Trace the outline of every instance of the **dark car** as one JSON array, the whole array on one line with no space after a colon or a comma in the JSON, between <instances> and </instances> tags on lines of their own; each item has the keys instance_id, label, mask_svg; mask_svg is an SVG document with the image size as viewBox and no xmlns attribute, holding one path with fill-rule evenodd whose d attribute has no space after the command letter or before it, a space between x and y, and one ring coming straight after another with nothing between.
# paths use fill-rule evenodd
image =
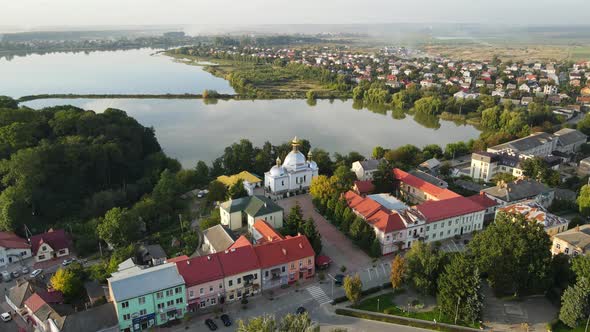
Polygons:
<instances>
[{"instance_id":1,"label":"dark car","mask_svg":"<svg viewBox=\"0 0 590 332\"><path fill-rule=\"evenodd\" d=\"M340 286L343 284L344 277L346 277L342 274L338 274L334 277L334 281L335 285Z\"/></svg>"},{"instance_id":2,"label":"dark car","mask_svg":"<svg viewBox=\"0 0 590 332\"><path fill-rule=\"evenodd\" d=\"M210 330L213 331L217 330L218 327L212 319L207 319L206 318L205 323Z\"/></svg>"},{"instance_id":3,"label":"dark car","mask_svg":"<svg viewBox=\"0 0 590 332\"><path fill-rule=\"evenodd\" d=\"M303 307L301 306L296 309L296 314L300 315L305 313L307 310Z\"/></svg>"},{"instance_id":4,"label":"dark car","mask_svg":"<svg viewBox=\"0 0 590 332\"><path fill-rule=\"evenodd\" d=\"M220 316L220 318L224 325L225 326L227 327L232 325L232 323L230 317L226 314L224 314Z\"/></svg>"}]
</instances>

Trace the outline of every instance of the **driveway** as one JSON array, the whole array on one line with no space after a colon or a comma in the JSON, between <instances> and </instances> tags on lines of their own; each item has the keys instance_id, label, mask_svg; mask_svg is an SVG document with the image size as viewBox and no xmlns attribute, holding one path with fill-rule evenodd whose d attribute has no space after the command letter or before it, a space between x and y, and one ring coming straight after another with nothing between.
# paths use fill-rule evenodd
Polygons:
<instances>
[{"instance_id":1,"label":"driveway","mask_svg":"<svg viewBox=\"0 0 590 332\"><path fill-rule=\"evenodd\" d=\"M298 202L302 209L303 215L305 219L311 217L315 222L316 228L322 237L322 246L323 244L322 254L329 256L334 261L329 271L334 272L339 269L343 265L347 267L347 273L356 272L360 272L362 268L371 265L372 259L355 245L333 225L329 223L326 219L315 210L311 198L309 194L306 194L283 199L276 202L284 209L285 217L288 215L292 207Z\"/></svg>"}]
</instances>

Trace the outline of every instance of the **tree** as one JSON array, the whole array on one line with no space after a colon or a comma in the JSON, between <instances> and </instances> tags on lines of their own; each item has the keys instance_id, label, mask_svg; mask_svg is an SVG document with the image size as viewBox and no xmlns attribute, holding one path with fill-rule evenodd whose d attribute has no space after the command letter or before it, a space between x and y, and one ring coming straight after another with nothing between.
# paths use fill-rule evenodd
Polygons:
<instances>
[{"instance_id":1,"label":"tree","mask_svg":"<svg viewBox=\"0 0 590 332\"><path fill-rule=\"evenodd\" d=\"M224 184L216 180L213 181L209 183L208 189L209 191L207 195L207 200L210 202L225 201L228 195L227 188Z\"/></svg>"},{"instance_id":2,"label":"tree","mask_svg":"<svg viewBox=\"0 0 590 332\"><path fill-rule=\"evenodd\" d=\"M425 159L437 158L441 158L443 156L443 152L440 146L436 144L431 144L423 147L422 152L424 160Z\"/></svg>"},{"instance_id":3,"label":"tree","mask_svg":"<svg viewBox=\"0 0 590 332\"><path fill-rule=\"evenodd\" d=\"M582 120L577 123L577 129L587 135L590 135L590 114L586 114Z\"/></svg>"},{"instance_id":4,"label":"tree","mask_svg":"<svg viewBox=\"0 0 590 332\"><path fill-rule=\"evenodd\" d=\"M400 255L396 255L391 264L390 281L394 290L400 289L403 283L405 277L406 271L406 262L404 258Z\"/></svg>"},{"instance_id":5,"label":"tree","mask_svg":"<svg viewBox=\"0 0 590 332\"><path fill-rule=\"evenodd\" d=\"M302 227L302 232L308 239L316 255L320 255L322 248L321 234L317 231L314 220L310 216L304 223Z\"/></svg>"},{"instance_id":6,"label":"tree","mask_svg":"<svg viewBox=\"0 0 590 332\"><path fill-rule=\"evenodd\" d=\"M231 185L228 191L228 194L231 199L237 199L248 196L248 193L244 186L244 183L242 179L238 179L233 185Z\"/></svg>"},{"instance_id":7,"label":"tree","mask_svg":"<svg viewBox=\"0 0 590 332\"><path fill-rule=\"evenodd\" d=\"M264 315L250 318L248 321L240 320L238 322L237 332L319 332L319 325L313 323L308 314L304 313L305 314L288 314L278 321L271 315Z\"/></svg>"},{"instance_id":8,"label":"tree","mask_svg":"<svg viewBox=\"0 0 590 332\"><path fill-rule=\"evenodd\" d=\"M425 294L429 294L434 295L437 290L437 286L438 278L446 262L446 257L444 253L436 249L429 243L424 243L416 240L406 255L407 276L409 281L411 282L415 289Z\"/></svg>"},{"instance_id":9,"label":"tree","mask_svg":"<svg viewBox=\"0 0 590 332\"><path fill-rule=\"evenodd\" d=\"M381 244L377 238L374 238L371 243L370 251L370 255L373 257L380 257L382 253Z\"/></svg>"},{"instance_id":10,"label":"tree","mask_svg":"<svg viewBox=\"0 0 590 332\"><path fill-rule=\"evenodd\" d=\"M438 280L438 295L437 297L438 305L443 315L447 317L457 317L459 321L470 322L474 322L480 319L483 306L483 297L481 289L481 279L478 270L466 255L461 253L453 256Z\"/></svg>"},{"instance_id":11,"label":"tree","mask_svg":"<svg viewBox=\"0 0 590 332\"><path fill-rule=\"evenodd\" d=\"M302 229L303 221L303 213L298 201L297 201L295 205L291 209L284 223L284 234L287 235L294 236Z\"/></svg>"},{"instance_id":12,"label":"tree","mask_svg":"<svg viewBox=\"0 0 590 332\"><path fill-rule=\"evenodd\" d=\"M376 146L375 148L374 146L372 153L372 157L375 159L379 159L383 158L385 151L385 149L384 148L380 146Z\"/></svg>"},{"instance_id":13,"label":"tree","mask_svg":"<svg viewBox=\"0 0 590 332\"><path fill-rule=\"evenodd\" d=\"M59 268L53 276L51 277L50 282L53 288L57 290L61 291L66 299L71 300L77 297L81 292L83 288L83 282L80 275L76 273L75 269L67 268Z\"/></svg>"},{"instance_id":14,"label":"tree","mask_svg":"<svg viewBox=\"0 0 590 332\"><path fill-rule=\"evenodd\" d=\"M100 238L116 248L127 245L138 238L139 221L132 216L127 209L122 209L117 207L108 211L98 224L97 231Z\"/></svg>"},{"instance_id":15,"label":"tree","mask_svg":"<svg viewBox=\"0 0 590 332\"><path fill-rule=\"evenodd\" d=\"M580 190L579 197L578 195L577 201L579 208L579 210L582 215L587 217L590 216L590 185L584 185Z\"/></svg>"},{"instance_id":16,"label":"tree","mask_svg":"<svg viewBox=\"0 0 590 332\"><path fill-rule=\"evenodd\" d=\"M342 193L348 190L352 187L353 183L356 179L356 174L350 170L350 166L346 166L342 165L337 168L334 172L332 183L332 185L337 193Z\"/></svg>"},{"instance_id":17,"label":"tree","mask_svg":"<svg viewBox=\"0 0 590 332\"><path fill-rule=\"evenodd\" d=\"M302 314L288 314L282 318L281 323L280 321L278 332L319 332L320 329L318 324L314 324L308 314L307 312Z\"/></svg>"},{"instance_id":18,"label":"tree","mask_svg":"<svg viewBox=\"0 0 590 332\"><path fill-rule=\"evenodd\" d=\"M277 328L277 323L273 316L267 315L263 315L265 316L260 316L251 318L247 321L241 320L238 321L238 325L237 332L276 332Z\"/></svg>"},{"instance_id":19,"label":"tree","mask_svg":"<svg viewBox=\"0 0 590 332\"><path fill-rule=\"evenodd\" d=\"M387 162L382 161L379 165L377 170L374 175L373 183L375 187L375 192L388 193L392 193L395 189L395 181L392 169Z\"/></svg>"},{"instance_id":20,"label":"tree","mask_svg":"<svg viewBox=\"0 0 590 332\"><path fill-rule=\"evenodd\" d=\"M582 255L578 255L571 260L572 265L571 268L576 278L576 280L579 280L583 278L590 280L590 257L588 256Z\"/></svg>"},{"instance_id":21,"label":"tree","mask_svg":"<svg viewBox=\"0 0 590 332\"><path fill-rule=\"evenodd\" d=\"M178 181L176 175L167 169L161 173L160 178L153 191L151 196L157 204L159 208L167 213L171 213L179 208L179 201L178 196L181 192L182 187Z\"/></svg>"},{"instance_id":22,"label":"tree","mask_svg":"<svg viewBox=\"0 0 590 332\"><path fill-rule=\"evenodd\" d=\"M349 276L349 275L345 277L343 283L343 287L345 291L346 296L353 305L358 303L360 299L362 290L362 282L358 274L354 276Z\"/></svg>"},{"instance_id":23,"label":"tree","mask_svg":"<svg viewBox=\"0 0 590 332\"><path fill-rule=\"evenodd\" d=\"M526 219L524 215L499 212L496 216L495 222L481 232L477 233L469 244L469 249L473 255L475 264L480 271L488 273L488 281L496 293L502 294L539 292L546 289L549 278L549 272L551 258L549 237L545 231L542 224ZM510 243L509 247L505 243Z\"/></svg>"},{"instance_id":24,"label":"tree","mask_svg":"<svg viewBox=\"0 0 590 332\"><path fill-rule=\"evenodd\" d=\"M312 178L310 189L310 193L312 197L322 200L326 200L332 197L337 193L333 185L333 180L324 175L319 175L319 176Z\"/></svg>"},{"instance_id":25,"label":"tree","mask_svg":"<svg viewBox=\"0 0 590 332\"><path fill-rule=\"evenodd\" d=\"M559 319L565 324L572 328L576 328L581 320L586 318L589 313L590 281L585 278L581 278L576 284L567 288L562 297L562 304L559 315Z\"/></svg>"}]
</instances>

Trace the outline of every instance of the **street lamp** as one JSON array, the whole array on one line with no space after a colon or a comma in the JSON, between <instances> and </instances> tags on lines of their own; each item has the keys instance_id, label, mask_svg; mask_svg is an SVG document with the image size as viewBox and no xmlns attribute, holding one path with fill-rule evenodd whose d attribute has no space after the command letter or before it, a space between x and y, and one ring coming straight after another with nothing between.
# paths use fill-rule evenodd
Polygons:
<instances>
[{"instance_id":1,"label":"street lamp","mask_svg":"<svg viewBox=\"0 0 590 332\"><path fill-rule=\"evenodd\" d=\"M377 312L380 312L380 298L377 298Z\"/></svg>"}]
</instances>

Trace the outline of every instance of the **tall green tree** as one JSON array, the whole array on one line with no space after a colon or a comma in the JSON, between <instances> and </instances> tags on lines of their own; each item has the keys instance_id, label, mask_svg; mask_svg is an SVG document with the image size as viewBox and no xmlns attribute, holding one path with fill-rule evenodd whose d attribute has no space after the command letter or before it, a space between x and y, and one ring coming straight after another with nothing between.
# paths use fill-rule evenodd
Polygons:
<instances>
[{"instance_id":1,"label":"tall green tree","mask_svg":"<svg viewBox=\"0 0 590 332\"><path fill-rule=\"evenodd\" d=\"M303 213L299 202L296 203L291 209L287 217L284 222L283 231L285 235L289 235L293 236L297 234L302 228L304 221L303 217Z\"/></svg>"},{"instance_id":2,"label":"tall green tree","mask_svg":"<svg viewBox=\"0 0 590 332\"><path fill-rule=\"evenodd\" d=\"M227 187L222 183L219 181L215 180L209 183L208 190L207 199L209 202L224 201L227 199L228 195Z\"/></svg>"},{"instance_id":3,"label":"tall green tree","mask_svg":"<svg viewBox=\"0 0 590 332\"><path fill-rule=\"evenodd\" d=\"M132 216L127 209L122 209L117 207L108 211L100 221L97 228L98 234L100 238L116 248L127 245L138 238L139 232L139 221Z\"/></svg>"},{"instance_id":4,"label":"tall green tree","mask_svg":"<svg viewBox=\"0 0 590 332\"><path fill-rule=\"evenodd\" d=\"M579 210L582 215L587 217L590 216L590 185L584 185L580 190L579 197L578 195L577 201L579 208Z\"/></svg>"},{"instance_id":5,"label":"tall green tree","mask_svg":"<svg viewBox=\"0 0 590 332\"><path fill-rule=\"evenodd\" d=\"M497 294L524 294L544 291L549 280L551 256L549 238L542 225L527 219L522 214L511 214L499 212L496 217L495 222L481 232L477 233L469 244L469 249L473 255L475 264L480 270L488 274L488 281Z\"/></svg>"},{"instance_id":6,"label":"tall green tree","mask_svg":"<svg viewBox=\"0 0 590 332\"><path fill-rule=\"evenodd\" d=\"M315 225L315 221L310 217L303 223L301 231L308 239L317 256L321 253L322 247L321 234L317 230Z\"/></svg>"},{"instance_id":7,"label":"tall green tree","mask_svg":"<svg viewBox=\"0 0 590 332\"><path fill-rule=\"evenodd\" d=\"M585 278L581 278L576 284L567 288L562 297L562 303L559 315L559 319L565 324L572 328L576 328L582 320L586 319L590 312L589 300L590 298L590 282Z\"/></svg>"},{"instance_id":8,"label":"tall green tree","mask_svg":"<svg viewBox=\"0 0 590 332\"><path fill-rule=\"evenodd\" d=\"M460 321L472 323L480 319L483 306L483 297L481 287L481 279L477 268L465 254L456 254L451 259L449 264L447 264L438 281L438 295L437 297L438 305L443 315L447 317L456 317Z\"/></svg>"},{"instance_id":9,"label":"tall green tree","mask_svg":"<svg viewBox=\"0 0 590 332\"><path fill-rule=\"evenodd\" d=\"M360 299L363 285L359 275L357 274L353 276L345 276L343 283L343 287L347 298L353 305L358 303Z\"/></svg>"},{"instance_id":10,"label":"tall green tree","mask_svg":"<svg viewBox=\"0 0 590 332\"><path fill-rule=\"evenodd\" d=\"M445 253L436 249L429 243L425 243L418 241L416 241L406 255L407 275L407 279L414 287L416 289L425 294L436 294L439 276L442 272L447 260Z\"/></svg>"},{"instance_id":11,"label":"tall green tree","mask_svg":"<svg viewBox=\"0 0 590 332\"><path fill-rule=\"evenodd\" d=\"M237 199L248 196L248 193L244 186L244 183L242 179L237 180L233 185L231 185L228 191L228 194L231 199Z\"/></svg>"}]
</instances>

